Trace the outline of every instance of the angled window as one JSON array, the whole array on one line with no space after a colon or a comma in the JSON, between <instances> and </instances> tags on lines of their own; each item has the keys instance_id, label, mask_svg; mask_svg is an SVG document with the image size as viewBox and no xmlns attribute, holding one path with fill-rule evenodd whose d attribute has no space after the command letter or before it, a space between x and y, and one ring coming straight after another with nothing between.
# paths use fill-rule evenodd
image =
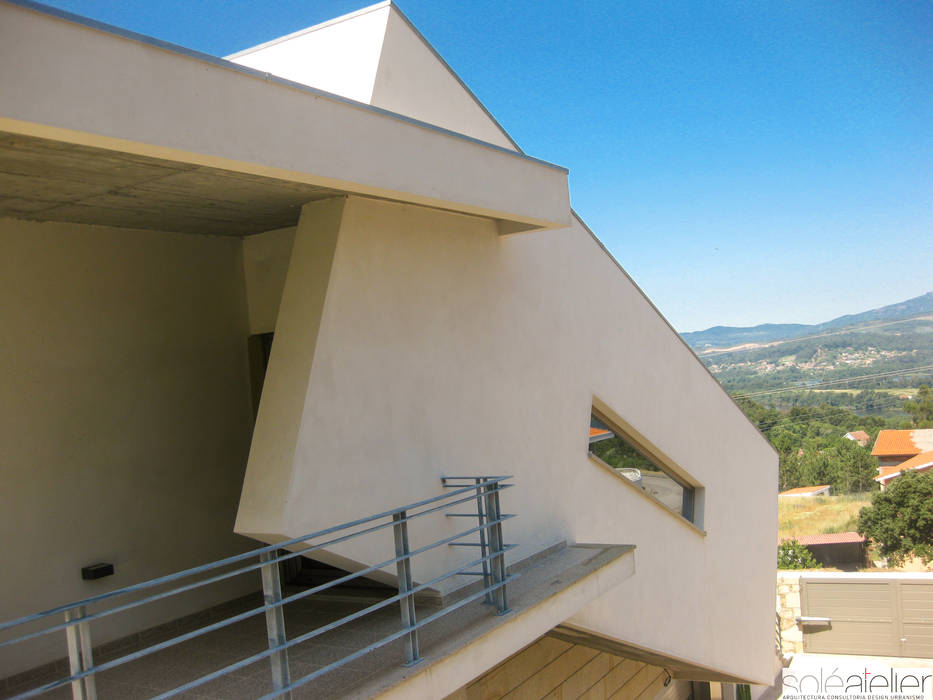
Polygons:
<instances>
[{"instance_id":1,"label":"angled window","mask_svg":"<svg viewBox=\"0 0 933 700\"><path fill-rule=\"evenodd\" d=\"M591 413L589 436L589 456L612 469L646 494L670 510L691 522L695 522L695 488L673 473L659 458L653 457L646 451L639 448L622 431L595 409Z\"/></svg>"}]
</instances>

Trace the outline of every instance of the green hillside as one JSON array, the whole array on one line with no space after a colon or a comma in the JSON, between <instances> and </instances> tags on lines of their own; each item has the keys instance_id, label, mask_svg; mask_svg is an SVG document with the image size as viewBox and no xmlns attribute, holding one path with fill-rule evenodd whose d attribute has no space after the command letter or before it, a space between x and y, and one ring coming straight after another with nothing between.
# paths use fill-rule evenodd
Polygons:
<instances>
[{"instance_id":1,"label":"green hillside","mask_svg":"<svg viewBox=\"0 0 933 700\"><path fill-rule=\"evenodd\" d=\"M875 325L869 324L827 334L790 340L759 348L704 354L700 358L729 392L735 395L752 394L756 399L780 407L825 403L845 407L865 415L900 415L898 396L908 395L921 384L933 384L933 317Z\"/></svg>"},{"instance_id":2,"label":"green hillside","mask_svg":"<svg viewBox=\"0 0 933 700\"><path fill-rule=\"evenodd\" d=\"M717 326L701 331L689 332L681 334L688 344L699 352L716 348L728 348L750 343L760 344L803 337L849 327L861 326L868 323L906 319L933 313L933 291L902 302L855 314L845 315L824 323L811 325L799 324L763 324L752 327L739 327Z\"/></svg>"}]
</instances>

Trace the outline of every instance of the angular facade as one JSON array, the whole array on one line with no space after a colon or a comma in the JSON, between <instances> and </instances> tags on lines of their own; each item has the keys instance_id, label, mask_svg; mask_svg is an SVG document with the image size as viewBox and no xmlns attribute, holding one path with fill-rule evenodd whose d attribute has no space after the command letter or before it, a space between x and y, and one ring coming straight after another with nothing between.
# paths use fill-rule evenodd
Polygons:
<instances>
[{"instance_id":1,"label":"angular facade","mask_svg":"<svg viewBox=\"0 0 933 700\"><path fill-rule=\"evenodd\" d=\"M515 654L575 653L589 664L593 689L629 658L668 671L673 678L769 684L773 681L777 455L570 207L566 170L527 156L394 5L384 3L224 59L197 54L27 3L0 3L0 297L7 331L0 356L1 527L11 567L0 588L0 619L12 618L439 495L445 475L511 475L517 488L504 492L509 566L518 568L564 546L635 546L618 559L587 571L561 592L529 591L536 602L497 619L496 627L383 690L412 698L464 693ZM234 579L210 595L193 593L115 622L101 621L95 639L113 640L256 590L255 581ZM338 542L314 552L316 560L353 573L386 560L387 538ZM415 583L435 580L470 557L448 546L428 551L417 563ZM11 672L62 654L52 642L10 662ZM115 564L113 577L83 581L79 569L98 560ZM469 582L461 576L428 587L438 598L456 597ZM453 533L455 522L440 515L427 527L434 538ZM372 570L369 578L395 587L396 569ZM646 693L661 676L640 671ZM414 548L429 535L412 530Z\"/></svg>"}]
</instances>

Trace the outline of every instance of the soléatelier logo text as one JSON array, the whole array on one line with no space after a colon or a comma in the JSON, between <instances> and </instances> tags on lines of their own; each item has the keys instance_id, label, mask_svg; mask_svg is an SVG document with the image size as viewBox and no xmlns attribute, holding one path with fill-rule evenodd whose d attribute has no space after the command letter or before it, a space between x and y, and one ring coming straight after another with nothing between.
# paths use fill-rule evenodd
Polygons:
<instances>
[{"instance_id":1,"label":"sol\u00e9atelier logo text","mask_svg":"<svg viewBox=\"0 0 933 700\"><path fill-rule=\"evenodd\" d=\"M822 667L802 669L784 669L782 675L784 700L889 700L895 698L899 700L930 700L933 686L933 670L927 669L882 667L862 665L859 669L834 667L830 670Z\"/></svg>"}]
</instances>

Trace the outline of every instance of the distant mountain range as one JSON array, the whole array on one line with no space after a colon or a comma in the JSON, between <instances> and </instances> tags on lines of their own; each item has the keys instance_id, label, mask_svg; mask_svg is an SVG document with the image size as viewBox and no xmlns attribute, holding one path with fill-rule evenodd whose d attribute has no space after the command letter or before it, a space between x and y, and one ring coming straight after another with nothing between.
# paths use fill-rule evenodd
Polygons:
<instances>
[{"instance_id":1,"label":"distant mountain range","mask_svg":"<svg viewBox=\"0 0 933 700\"><path fill-rule=\"evenodd\" d=\"M808 336L824 332L873 322L904 319L933 312L933 291L923 295L901 302L860 313L841 316L825 323L808 325L804 324L763 324L751 327L716 326L705 330L680 334L693 349L727 348L750 343L759 344Z\"/></svg>"}]
</instances>

